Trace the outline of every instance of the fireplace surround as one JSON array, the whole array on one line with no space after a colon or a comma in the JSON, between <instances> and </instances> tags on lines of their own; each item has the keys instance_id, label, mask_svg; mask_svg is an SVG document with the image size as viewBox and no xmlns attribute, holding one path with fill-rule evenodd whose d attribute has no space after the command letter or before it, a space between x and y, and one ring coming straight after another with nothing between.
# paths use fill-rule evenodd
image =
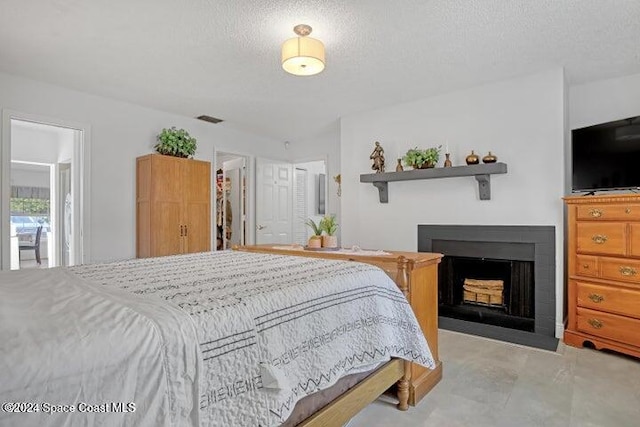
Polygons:
<instances>
[{"instance_id":1,"label":"fireplace surround","mask_svg":"<svg viewBox=\"0 0 640 427\"><path fill-rule=\"evenodd\" d=\"M439 269L439 328L447 329L530 346L552 350L557 348L558 341L555 337L555 226L495 226L473 225L418 225L418 252L439 252L445 255ZM502 304L478 304L463 298L463 283L466 278L486 280L499 278L504 284L504 291L499 300Z\"/></svg>"}]
</instances>

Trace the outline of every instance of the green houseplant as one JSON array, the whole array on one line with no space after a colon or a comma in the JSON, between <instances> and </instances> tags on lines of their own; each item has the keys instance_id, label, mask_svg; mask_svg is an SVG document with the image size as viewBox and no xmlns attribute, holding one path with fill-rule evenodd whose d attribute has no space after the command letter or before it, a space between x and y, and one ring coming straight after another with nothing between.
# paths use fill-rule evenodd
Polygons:
<instances>
[{"instance_id":1,"label":"green houseplant","mask_svg":"<svg viewBox=\"0 0 640 427\"><path fill-rule=\"evenodd\" d=\"M309 248L320 248L321 246L322 238L321 233L322 235L322 229L320 225L315 223L310 217L304 224L308 226L313 230L313 235L309 238L308 243Z\"/></svg>"},{"instance_id":2,"label":"green houseplant","mask_svg":"<svg viewBox=\"0 0 640 427\"><path fill-rule=\"evenodd\" d=\"M337 248L337 236L335 236L336 231L337 233L338 225L334 215L325 215L320 222L320 229L327 234L322 236L322 247L331 248Z\"/></svg>"},{"instance_id":3,"label":"green houseplant","mask_svg":"<svg viewBox=\"0 0 640 427\"><path fill-rule=\"evenodd\" d=\"M174 127L162 129L161 133L157 137L157 143L154 147L158 153L168 155L185 158L191 157L195 154L197 143L195 138L190 136L186 130L182 129L178 129Z\"/></svg>"},{"instance_id":4,"label":"green houseplant","mask_svg":"<svg viewBox=\"0 0 640 427\"><path fill-rule=\"evenodd\" d=\"M440 152L441 146L433 147L423 150L416 148L409 149L403 158L406 165L411 166L418 169L421 168L430 168L435 166L439 159Z\"/></svg>"}]
</instances>

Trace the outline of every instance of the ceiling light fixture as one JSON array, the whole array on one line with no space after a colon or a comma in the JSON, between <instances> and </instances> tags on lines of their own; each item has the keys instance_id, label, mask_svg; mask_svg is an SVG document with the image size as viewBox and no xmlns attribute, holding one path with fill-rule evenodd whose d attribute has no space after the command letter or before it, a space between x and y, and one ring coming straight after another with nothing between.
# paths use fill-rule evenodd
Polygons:
<instances>
[{"instance_id":1,"label":"ceiling light fixture","mask_svg":"<svg viewBox=\"0 0 640 427\"><path fill-rule=\"evenodd\" d=\"M312 32L312 28L308 25L300 24L294 27L294 32L299 36L287 40L283 43L281 56L283 69L289 73L300 76L308 76L320 73L325 67L325 52L323 43L319 40L307 36Z\"/></svg>"}]
</instances>

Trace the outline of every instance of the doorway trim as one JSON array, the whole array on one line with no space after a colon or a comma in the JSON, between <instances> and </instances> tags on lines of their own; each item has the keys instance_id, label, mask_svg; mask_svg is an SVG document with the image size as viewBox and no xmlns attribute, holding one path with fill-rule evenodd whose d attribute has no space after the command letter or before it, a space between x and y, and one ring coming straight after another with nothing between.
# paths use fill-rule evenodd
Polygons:
<instances>
[{"instance_id":1,"label":"doorway trim","mask_svg":"<svg viewBox=\"0 0 640 427\"><path fill-rule=\"evenodd\" d=\"M78 194L80 199L74 203L79 213L77 223L79 229L74 238L75 243L79 250L75 254L75 264L89 263L91 259L90 246L90 213L91 153L91 125L84 123L54 118L42 115L19 112L11 109L3 109L2 114L0 150L0 176L1 180L0 191L0 270L10 270L10 193L11 147L11 120L25 121L77 130L80 136L74 143L73 156L72 160L76 165L71 184L78 190L73 193Z\"/></svg>"}]
</instances>

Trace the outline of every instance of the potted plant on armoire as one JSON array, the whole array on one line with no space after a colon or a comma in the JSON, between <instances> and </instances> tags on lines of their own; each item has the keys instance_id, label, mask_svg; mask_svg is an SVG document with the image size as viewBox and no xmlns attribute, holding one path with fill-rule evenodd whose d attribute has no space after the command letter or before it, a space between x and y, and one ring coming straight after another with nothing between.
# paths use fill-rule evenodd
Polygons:
<instances>
[{"instance_id":1,"label":"potted plant on armoire","mask_svg":"<svg viewBox=\"0 0 640 427\"><path fill-rule=\"evenodd\" d=\"M157 136L157 142L154 147L159 154L151 154L137 158L136 221L136 257L152 257L185 253L211 251L211 163L192 159L196 150L196 138L190 136L186 130L172 127L163 129Z\"/></svg>"}]
</instances>

